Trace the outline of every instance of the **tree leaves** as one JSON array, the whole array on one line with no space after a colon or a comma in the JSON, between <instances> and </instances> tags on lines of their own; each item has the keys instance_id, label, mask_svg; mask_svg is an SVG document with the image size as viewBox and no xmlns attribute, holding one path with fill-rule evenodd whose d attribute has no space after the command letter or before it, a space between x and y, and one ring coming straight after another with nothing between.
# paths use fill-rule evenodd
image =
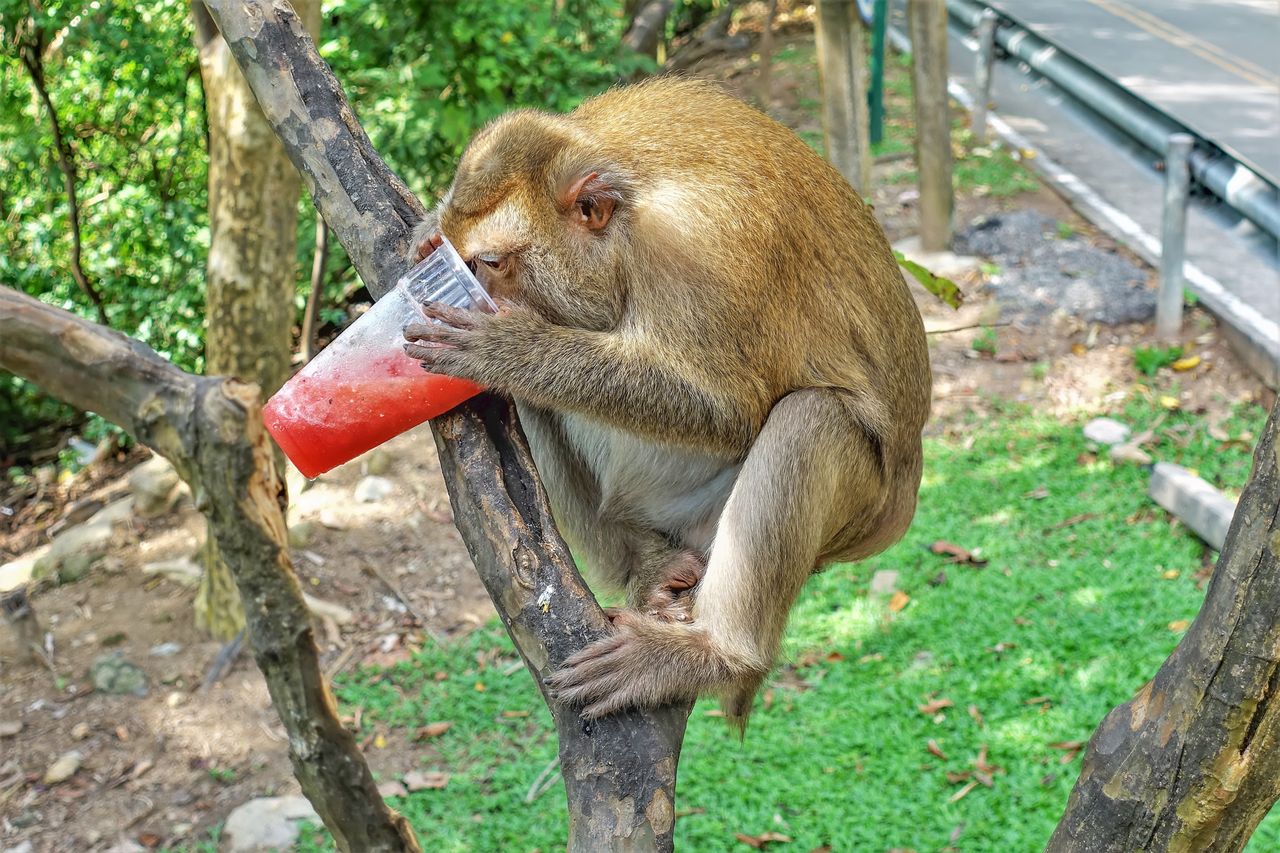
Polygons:
<instances>
[{"instance_id":1,"label":"tree leaves","mask_svg":"<svg viewBox=\"0 0 1280 853\"><path fill-rule=\"evenodd\" d=\"M963 302L963 294L955 282L947 278L936 275L918 263L909 259L900 251L894 250L895 257L900 266L909 273L928 291L934 295L940 300L954 309L958 309Z\"/></svg>"}]
</instances>

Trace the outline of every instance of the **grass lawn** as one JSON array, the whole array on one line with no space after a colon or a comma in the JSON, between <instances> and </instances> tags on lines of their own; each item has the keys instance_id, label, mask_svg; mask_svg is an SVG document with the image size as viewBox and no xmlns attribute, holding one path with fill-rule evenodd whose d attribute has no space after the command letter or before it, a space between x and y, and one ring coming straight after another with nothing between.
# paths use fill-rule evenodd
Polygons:
<instances>
[{"instance_id":1,"label":"grass lawn","mask_svg":"<svg viewBox=\"0 0 1280 853\"><path fill-rule=\"evenodd\" d=\"M744 742L739 744L704 701L691 718L680 774L677 844L682 851L749 850L734 835L778 831L794 840L774 850L891 850L1040 851L1058 819L1080 766L1079 756L1051 744L1086 740L1108 709L1127 699L1155 672L1201 604L1202 545L1145 498L1146 472L1092 457L1076 423L1062 423L1006 406L997 418L949 425L944 437L929 440L919 511L903 542L864 564L835 566L810 582L793 617L786 645L787 661L758 703ZM364 733L452 720L449 732L424 744L422 769L451 773L447 787L393 799L433 851L549 851L566 842L564 791L558 782L531 805L524 803L531 784L556 753L550 720L526 671L503 674L516 655L496 622L454 646L426 651L414 663L350 674L337 687L346 713L361 705ZM1241 442L1220 446L1191 415L1173 414L1153 455L1196 468L1209 480L1237 492L1247 478L1251 451ZM938 539L980 552L986 566L951 564L926 548ZM900 596L892 602L867 596L870 577L884 568L898 571ZM1260 433L1266 414L1256 406L1239 410L1224 426L1232 436ZM1157 417L1159 406L1137 394L1121 414L1138 431ZM1280 849L1280 821L1269 820L1249 848L1256 853ZM994 770L992 785L964 790L983 747ZM306 835L302 850L329 849L329 840L319 830Z\"/></svg>"}]
</instances>

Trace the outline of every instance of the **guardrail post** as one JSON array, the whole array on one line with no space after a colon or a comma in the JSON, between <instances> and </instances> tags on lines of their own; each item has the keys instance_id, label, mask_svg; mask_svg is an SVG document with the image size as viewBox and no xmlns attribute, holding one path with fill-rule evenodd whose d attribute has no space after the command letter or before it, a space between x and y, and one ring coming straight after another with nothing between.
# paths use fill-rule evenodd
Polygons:
<instances>
[{"instance_id":1,"label":"guardrail post","mask_svg":"<svg viewBox=\"0 0 1280 853\"><path fill-rule=\"evenodd\" d=\"M1165 158L1165 179L1159 285L1156 314L1156 330L1158 338L1167 342L1176 340L1181 330L1185 280L1184 272L1187 208L1190 186L1189 160L1194 141L1190 134L1176 133L1169 136Z\"/></svg>"},{"instance_id":2,"label":"guardrail post","mask_svg":"<svg viewBox=\"0 0 1280 853\"><path fill-rule=\"evenodd\" d=\"M995 52L995 35L998 18L997 14L990 8L984 8L977 29L978 47L976 57L975 80L977 92L972 117L971 127L975 140L978 144L985 144L987 140L987 119L992 81L992 75Z\"/></svg>"},{"instance_id":3,"label":"guardrail post","mask_svg":"<svg viewBox=\"0 0 1280 853\"><path fill-rule=\"evenodd\" d=\"M824 134L828 161L842 173L856 191L862 194L870 194L870 157L868 131L868 107L864 66L863 27L858 19L854 0L818 0L817 40L820 75L824 106L823 117Z\"/></svg>"}]
</instances>

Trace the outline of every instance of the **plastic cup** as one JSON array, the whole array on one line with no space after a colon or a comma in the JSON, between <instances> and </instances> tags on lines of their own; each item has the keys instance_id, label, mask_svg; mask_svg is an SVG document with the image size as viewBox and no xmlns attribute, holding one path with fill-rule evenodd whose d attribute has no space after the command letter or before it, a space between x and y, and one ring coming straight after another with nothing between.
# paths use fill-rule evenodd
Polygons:
<instances>
[{"instance_id":1,"label":"plastic cup","mask_svg":"<svg viewBox=\"0 0 1280 853\"><path fill-rule=\"evenodd\" d=\"M398 281L397 285L285 384L265 405L263 415L266 428L287 456L307 478L315 477L450 409L484 389L466 380L426 373L419 362L405 354L403 331L408 324L425 321L418 305L427 301L443 302L455 307L494 312L495 305L447 240Z\"/></svg>"}]
</instances>

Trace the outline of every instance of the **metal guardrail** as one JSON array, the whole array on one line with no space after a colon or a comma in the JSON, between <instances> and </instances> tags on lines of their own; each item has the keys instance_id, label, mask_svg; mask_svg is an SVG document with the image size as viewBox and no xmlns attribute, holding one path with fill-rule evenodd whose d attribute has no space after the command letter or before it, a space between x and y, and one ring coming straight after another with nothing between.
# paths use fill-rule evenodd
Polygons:
<instances>
[{"instance_id":1,"label":"metal guardrail","mask_svg":"<svg viewBox=\"0 0 1280 853\"><path fill-rule=\"evenodd\" d=\"M947 0L948 11L953 19L971 29L977 29L985 9L990 8L999 18L996 34L996 44L1104 118L1151 151L1162 157L1166 156L1170 137L1175 134L1189 134L1196 139L1189 159L1192 179L1275 239L1280 240L1280 192L1274 184L1237 160L1222 148L1105 76L1069 52L1038 35L1020 21L999 9L977 0Z\"/></svg>"}]
</instances>

